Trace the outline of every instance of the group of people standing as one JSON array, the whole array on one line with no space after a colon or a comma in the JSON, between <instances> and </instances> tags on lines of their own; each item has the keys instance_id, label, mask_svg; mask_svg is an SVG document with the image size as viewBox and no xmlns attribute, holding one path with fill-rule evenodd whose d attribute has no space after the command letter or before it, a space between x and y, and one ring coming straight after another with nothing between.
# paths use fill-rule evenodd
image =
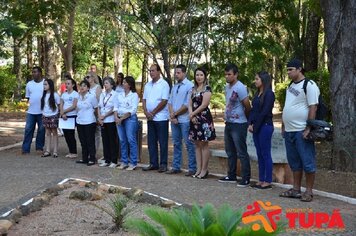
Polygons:
<instances>
[{"instance_id":1,"label":"group of people standing","mask_svg":"<svg viewBox=\"0 0 356 236\"><path fill-rule=\"evenodd\" d=\"M58 157L57 151L58 141L56 126L59 117L63 119L75 118L82 149L82 159L76 162L91 165L96 164L96 151L98 147L95 140L101 134L105 159L100 160L99 166L117 167L121 169L134 170L137 164L137 131L138 127L137 110L139 98L136 92L134 77L125 77L120 73L116 82L110 76L103 79L103 92L98 77L93 71L79 83L80 89L78 94L75 81L68 76L65 83L67 91L60 98L54 91L53 81L48 79L42 80L40 67L35 67L32 72L33 80L26 85L26 95L29 99L29 107L26 121L25 136L22 149L24 154L29 153L34 129L36 122L39 128L36 141L36 150L43 151L45 126L48 142L42 156L50 156L50 148L53 143L53 157ZM207 73L203 67L195 69L193 83L187 77L187 67L182 64L176 66L174 73L176 81L172 89L163 77L159 64L150 65L149 73L152 80L145 84L142 103L144 114L147 120L147 136L149 156L149 165L141 170L146 171L157 170L161 173L176 174L181 172L182 160L182 141L184 140L187 152L188 164L187 176L204 179L209 175L208 166L210 155L208 143L216 138L214 123L209 107L212 91L208 83ZM272 110L274 106L275 96L271 86L272 80L270 74L265 71L258 72L255 77L256 93L254 94L251 107L247 88L238 78L239 72L236 64L227 64L225 68L226 85L225 90L226 101L224 138L225 148L228 158L227 176L218 180L223 183L237 183L236 171L238 158L241 161L242 175L237 187L250 187L251 169L246 143L247 131L252 133L258 159L259 181L251 187L261 189L272 189L272 170L271 141L274 130ZM311 201L315 170L315 154L314 143L306 138L309 131L305 120L314 118L320 89L313 82L308 88L308 95L301 93L300 82L305 79L300 60L292 60L287 65L288 76L295 82L287 89L287 96L284 110L282 131L286 140L287 158L294 174L294 188L280 194L281 197L289 197L300 198L304 201ZM77 153L74 130L63 130L69 150L67 157L75 158ZM169 121L171 125L173 148L172 168L168 169L168 137ZM303 169L306 173L307 181L307 191L302 195L300 191ZM119 149L121 154L121 165L117 165Z\"/></svg>"}]
</instances>

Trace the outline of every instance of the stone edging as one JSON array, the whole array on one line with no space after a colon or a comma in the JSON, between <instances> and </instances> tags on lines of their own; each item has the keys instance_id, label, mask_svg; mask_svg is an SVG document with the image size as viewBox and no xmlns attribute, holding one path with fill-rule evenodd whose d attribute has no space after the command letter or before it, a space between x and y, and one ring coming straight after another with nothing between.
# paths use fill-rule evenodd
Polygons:
<instances>
[{"instance_id":1,"label":"stone edging","mask_svg":"<svg viewBox=\"0 0 356 236\"><path fill-rule=\"evenodd\" d=\"M12 225L19 222L22 216L26 216L33 212L41 210L44 206L48 205L50 201L53 197L58 196L60 192L66 189L70 188L74 185L78 185L82 187L93 188L100 191L107 193L121 193L125 195L129 198L141 197L141 202L147 202L153 205L159 205L166 208L177 207L182 206L182 204L171 200L161 196L148 192L141 189L130 188L86 180L74 178L66 178L54 186L46 189L36 196L30 199L19 206L5 213L0 216L0 236L4 236L8 234L8 230L12 227ZM91 201L99 200L103 197L98 194L93 194L88 197L90 198L84 200L92 200ZM73 193L77 191L73 191L70 196L71 199ZM85 199L78 199L81 200Z\"/></svg>"}]
</instances>

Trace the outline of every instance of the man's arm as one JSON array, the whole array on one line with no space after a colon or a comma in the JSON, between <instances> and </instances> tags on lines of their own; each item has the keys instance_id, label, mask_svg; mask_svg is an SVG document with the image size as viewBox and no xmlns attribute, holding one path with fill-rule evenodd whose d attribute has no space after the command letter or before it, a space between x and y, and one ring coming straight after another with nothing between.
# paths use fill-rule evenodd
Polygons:
<instances>
[{"instance_id":1,"label":"man's arm","mask_svg":"<svg viewBox=\"0 0 356 236\"><path fill-rule=\"evenodd\" d=\"M242 104L244 107L245 108L244 111L246 118L248 119L251 109L251 107L250 102L248 97L246 97L246 98L242 100Z\"/></svg>"},{"instance_id":2,"label":"man's arm","mask_svg":"<svg viewBox=\"0 0 356 236\"><path fill-rule=\"evenodd\" d=\"M316 115L317 108L317 104L313 105L310 105L309 108L308 116L308 120L312 120L315 119ZM310 127L308 126L307 126L304 131L303 134L303 138L305 138L306 139L310 131Z\"/></svg>"}]
</instances>

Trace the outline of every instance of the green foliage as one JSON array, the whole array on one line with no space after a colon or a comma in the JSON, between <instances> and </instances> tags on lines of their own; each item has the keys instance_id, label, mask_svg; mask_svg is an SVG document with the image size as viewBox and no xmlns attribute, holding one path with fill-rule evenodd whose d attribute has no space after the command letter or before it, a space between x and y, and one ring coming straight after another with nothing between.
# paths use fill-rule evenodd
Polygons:
<instances>
[{"instance_id":1,"label":"green foliage","mask_svg":"<svg viewBox=\"0 0 356 236\"><path fill-rule=\"evenodd\" d=\"M109 206L110 204L111 209L108 209L91 202L89 202L89 204L94 206L111 216L114 223L117 228L121 228L123 225L124 220L127 215L129 211L126 207L128 202L128 198L121 194L117 194L116 196L109 201Z\"/></svg>"},{"instance_id":2,"label":"green foliage","mask_svg":"<svg viewBox=\"0 0 356 236\"><path fill-rule=\"evenodd\" d=\"M8 99L12 97L14 90L16 86L16 77L13 73L12 75L11 68L9 67L0 67L0 105L2 105L6 99Z\"/></svg>"},{"instance_id":3,"label":"green foliage","mask_svg":"<svg viewBox=\"0 0 356 236\"><path fill-rule=\"evenodd\" d=\"M286 81L281 83L277 83L275 87L275 97L278 103L279 103L280 109L281 110L283 109L285 102L286 94L286 90L290 82L289 80Z\"/></svg>"},{"instance_id":4,"label":"green foliage","mask_svg":"<svg viewBox=\"0 0 356 236\"><path fill-rule=\"evenodd\" d=\"M156 224L150 224L143 219L131 218L127 219L124 224L126 228L141 235L153 236L157 236L168 235L166 236L187 235L195 236L202 235L226 236L249 235L268 235L278 234L279 231L269 234L262 229L258 231L252 231L250 225L238 226L240 224L242 215L240 211L233 210L230 206L224 205L217 210L210 204L207 204L202 207L195 205L193 206L191 211L184 208L177 208L170 211L156 207L152 207L145 209L145 214Z\"/></svg>"}]
</instances>

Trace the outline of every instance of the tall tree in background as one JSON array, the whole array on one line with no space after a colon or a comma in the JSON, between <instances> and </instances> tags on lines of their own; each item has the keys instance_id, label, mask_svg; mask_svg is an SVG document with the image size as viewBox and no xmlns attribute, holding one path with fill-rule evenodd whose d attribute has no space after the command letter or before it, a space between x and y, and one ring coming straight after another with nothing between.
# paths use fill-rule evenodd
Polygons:
<instances>
[{"instance_id":1,"label":"tall tree in background","mask_svg":"<svg viewBox=\"0 0 356 236\"><path fill-rule=\"evenodd\" d=\"M356 172L356 120L355 122L356 115L355 111L356 93L356 43L355 39L356 31L356 1L352 0L320 0L323 18L324 17L327 44L328 48L327 50L329 61L329 68L331 76L330 87L332 101L332 112L334 129L333 154L335 166L337 169Z\"/></svg>"}]
</instances>

